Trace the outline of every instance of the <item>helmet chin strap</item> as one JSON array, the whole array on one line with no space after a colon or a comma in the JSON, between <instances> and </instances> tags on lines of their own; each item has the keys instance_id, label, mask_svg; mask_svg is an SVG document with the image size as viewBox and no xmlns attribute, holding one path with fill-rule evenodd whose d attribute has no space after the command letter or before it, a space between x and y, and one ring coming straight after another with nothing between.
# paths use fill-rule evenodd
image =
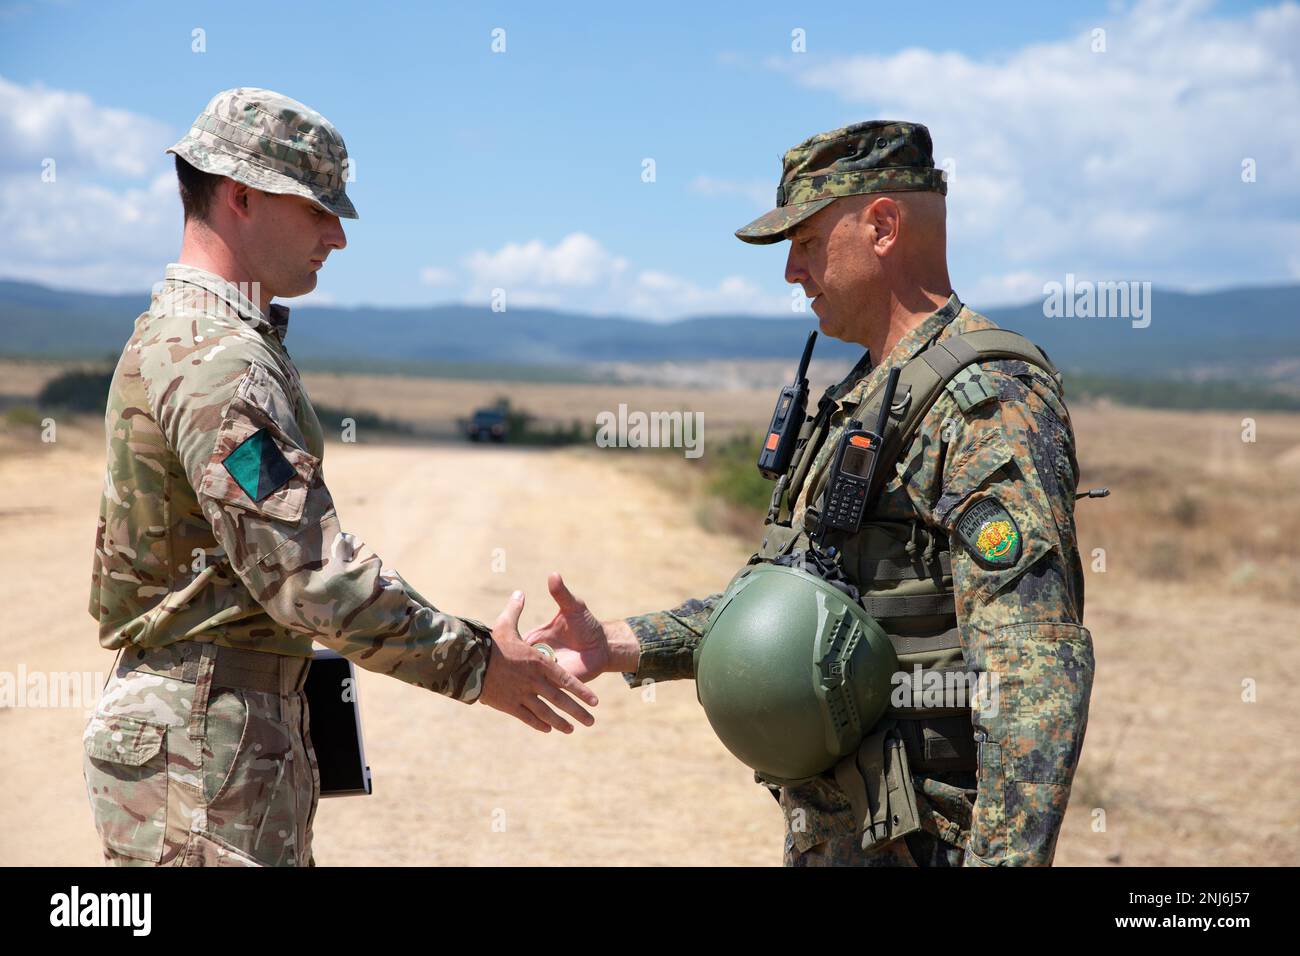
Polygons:
<instances>
[{"instance_id":1,"label":"helmet chin strap","mask_svg":"<svg viewBox=\"0 0 1300 956\"><path fill-rule=\"evenodd\" d=\"M808 550L795 550L774 559L771 563L804 571L818 577L839 590L856 603L860 603L861 591L847 577L841 564L841 553L833 546L824 550L811 540Z\"/></svg>"}]
</instances>

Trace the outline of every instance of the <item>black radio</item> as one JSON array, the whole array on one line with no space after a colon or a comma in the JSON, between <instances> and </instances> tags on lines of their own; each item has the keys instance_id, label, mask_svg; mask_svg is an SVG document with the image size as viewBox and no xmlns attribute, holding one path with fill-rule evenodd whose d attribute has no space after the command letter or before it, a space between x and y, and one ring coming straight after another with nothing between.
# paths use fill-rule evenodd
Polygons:
<instances>
[{"instance_id":1,"label":"black radio","mask_svg":"<svg viewBox=\"0 0 1300 956\"><path fill-rule=\"evenodd\" d=\"M884 434L899 375L899 368L892 368L889 373L884 389L880 411L874 431L864 430L860 421L851 420L842 434L834 456L825 491L819 532L833 529L856 533L859 529L876 480Z\"/></svg>"},{"instance_id":2,"label":"black radio","mask_svg":"<svg viewBox=\"0 0 1300 956\"><path fill-rule=\"evenodd\" d=\"M817 335L817 331L812 331L809 336L793 383L782 388L757 464L762 476L775 481L784 474L789 465L797 444L799 433L805 421L808 391L808 382L806 374Z\"/></svg>"}]
</instances>

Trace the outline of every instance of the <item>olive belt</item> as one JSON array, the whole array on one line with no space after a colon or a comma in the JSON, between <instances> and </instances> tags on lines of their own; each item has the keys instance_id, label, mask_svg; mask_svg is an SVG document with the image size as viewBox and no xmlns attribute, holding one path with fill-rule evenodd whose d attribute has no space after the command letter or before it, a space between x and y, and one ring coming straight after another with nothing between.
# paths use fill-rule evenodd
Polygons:
<instances>
[{"instance_id":1,"label":"olive belt","mask_svg":"<svg viewBox=\"0 0 1300 956\"><path fill-rule=\"evenodd\" d=\"M303 689L311 659L207 644L186 640L160 648L146 650L126 648L121 651L117 663L118 672L136 671L189 682L197 682L200 671L200 661L205 647L215 647L215 660L212 666L212 686L253 690L283 696L294 695Z\"/></svg>"}]
</instances>

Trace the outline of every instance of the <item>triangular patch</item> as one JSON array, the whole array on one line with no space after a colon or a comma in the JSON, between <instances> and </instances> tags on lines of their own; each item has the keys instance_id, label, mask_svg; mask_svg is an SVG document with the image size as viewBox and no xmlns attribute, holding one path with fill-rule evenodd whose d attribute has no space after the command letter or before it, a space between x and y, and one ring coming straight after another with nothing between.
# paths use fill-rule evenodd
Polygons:
<instances>
[{"instance_id":1,"label":"triangular patch","mask_svg":"<svg viewBox=\"0 0 1300 956\"><path fill-rule=\"evenodd\" d=\"M223 459L223 464L230 475L251 500L258 503L285 485L297 472L283 454L268 429L263 428L251 435Z\"/></svg>"}]
</instances>

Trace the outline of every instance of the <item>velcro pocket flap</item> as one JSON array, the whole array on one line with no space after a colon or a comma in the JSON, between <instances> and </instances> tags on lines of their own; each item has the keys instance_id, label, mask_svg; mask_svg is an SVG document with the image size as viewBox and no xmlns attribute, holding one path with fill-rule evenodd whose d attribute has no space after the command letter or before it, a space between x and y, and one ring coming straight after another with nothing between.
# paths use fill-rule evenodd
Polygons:
<instances>
[{"instance_id":1,"label":"velcro pocket flap","mask_svg":"<svg viewBox=\"0 0 1300 956\"><path fill-rule=\"evenodd\" d=\"M104 715L96 714L88 723L83 736L83 743L86 754L94 759L131 766L142 766L159 753L165 740L166 724L123 715Z\"/></svg>"},{"instance_id":2,"label":"velcro pocket flap","mask_svg":"<svg viewBox=\"0 0 1300 956\"><path fill-rule=\"evenodd\" d=\"M942 493L934 508L934 517L950 531L953 516L972 495L988 483L994 474L1014 458L1011 448L1000 432L991 430L981 435L975 444L949 463L945 469Z\"/></svg>"}]
</instances>

